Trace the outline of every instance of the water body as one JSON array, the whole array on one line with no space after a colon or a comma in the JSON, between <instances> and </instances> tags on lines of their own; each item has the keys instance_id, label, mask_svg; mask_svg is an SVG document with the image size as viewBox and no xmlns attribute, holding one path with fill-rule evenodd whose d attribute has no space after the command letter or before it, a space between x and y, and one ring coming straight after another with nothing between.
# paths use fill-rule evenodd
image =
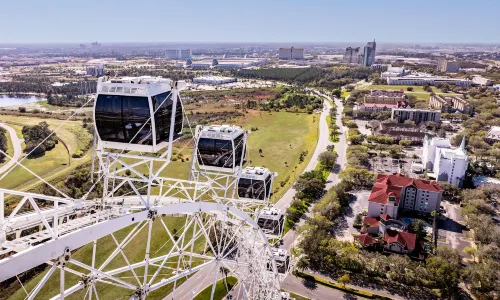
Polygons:
<instances>
[{"instance_id":1,"label":"water body","mask_svg":"<svg viewBox=\"0 0 500 300\"><path fill-rule=\"evenodd\" d=\"M21 105L27 103L31 103L40 101L45 99L35 96L25 96L5 95L0 95L0 107L4 107L17 105Z\"/></svg>"}]
</instances>

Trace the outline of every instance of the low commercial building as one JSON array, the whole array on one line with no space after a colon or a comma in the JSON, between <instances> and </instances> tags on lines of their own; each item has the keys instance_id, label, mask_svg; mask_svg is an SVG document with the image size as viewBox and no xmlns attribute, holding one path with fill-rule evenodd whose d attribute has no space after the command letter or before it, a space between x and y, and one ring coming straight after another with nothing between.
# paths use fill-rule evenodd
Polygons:
<instances>
[{"instance_id":1,"label":"low commercial building","mask_svg":"<svg viewBox=\"0 0 500 300\"><path fill-rule=\"evenodd\" d=\"M459 148L454 148L452 147L449 139L436 137L429 139L426 135L423 145L423 153L422 162L425 169L433 173L428 173L428 177L433 177L439 181L443 181L461 188L465 175L468 165L468 157L465 148L465 136Z\"/></svg>"},{"instance_id":2,"label":"low commercial building","mask_svg":"<svg viewBox=\"0 0 500 300\"><path fill-rule=\"evenodd\" d=\"M385 104L396 105L401 102L404 102L406 98L404 91L396 91L376 90L371 90L370 94L365 96L364 99L365 104L369 103L378 104Z\"/></svg>"},{"instance_id":3,"label":"low commercial building","mask_svg":"<svg viewBox=\"0 0 500 300\"><path fill-rule=\"evenodd\" d=\"M460 97L455 96L431 95L429 103L430 108L437 109L441 110L442 113L447 113L460 112L466 114L472 114L473 110L473 106L466 100Z\"/></svg>"},{"instance_id":4,"label":"low commercial building","mask_svg":"<svg viewBox=\"0 0 500 300\"><path fill-rule=\"evenodd\" d=\"M387 77L387 84L392 85L422 85L453 84L459 86L471 86L472 81L468 79L458 78L451 78L439 76L433 76L429 74L411 74L411 75L395 77Z\"/></svg>"},{"instance_id":5,"label":"low commercial building","mask_svg":"<svg viewBox=\"0 0 500 300\"><path fill-rule=\"evenodd\" d=\"M439 211L443 192L443 188L435 182L421 179L408 178L400 174L392 175L379 174L369 196L368 203L368 217L372 217L377 218L385 214L392 218L396 219L400 211L415 213L421 215L428 215L433 211Z\"/></svg>"},{"instance_id":6,"label":"low commercial building","mask_svg":"<svg viewBox=\"0 0 500 300\"><path fill-rule=\"evenodd\" d=\"M451 73L455 73L459 72L460 67L459 62L455 61L451 61L441 60L439 62L438 60L437 70L442 72Z\"/></svg>"},{"instance_id":7,"label":"low commercial building","mask_svg":"<svg viewBox=\"0 0 500 300\"><path fill-rule=\"evenodd\" d=\"M223 84L235 82L237 81L237 79L233 77L213 76L203 76L201 77L192 78L194 83L213 84Z\"/></svg>"},{"instance_id":8,"label":"low commercial building","mask_svg":"<svg viewBox=\"0 0 500 300\"><path fill-rule=\"evenodd\" d=\"M500 126L492 126L486 135L485 140L488 143L492 145L493 144L497 142L500 142Z\"/></svg>"},{"instance_id":9,"label":"low commercial building","mask_svg":"<svg viewBox=\"0 0 500 300\"><path fill-rule=\"evenodd\" d=\"M381 73L381 78L396 77L405 76L409 74L409 71L404 68L406 67L395 67L389 66L387 70L387 71Z\"/></svg>"},{"instance_id":10,"label":"low commercial building","mask_svg":"<svg viewBox=\"0 0 500 300\"><path fill-rule=\"evenodd\" d=\"M494 82L493 80L485 78L479 75L474 75L472 81L473 84L481 86L492 86Z\"/></svg>"},{"instance_id":11,"label":"low commercial building","mask_svg":"<svg viewBox=\"0 0 500 300\"><path fill-rule=\"evenodd\" d=\"M419 124L423 122L440 122L441 112L442 111L436 110L417 109L411 108L393 108L391 116L392 120L395 120L400 123L404 123L407 119L415 122L415 124Z\"/></svg>"},{"instance_id":12,"label":"low commercial building","mask_svg":"<svg viewBox=\"0 0 500 300\"><path fill-rule=\"evenodd\" d=\"M395 143L397 143L402 140L407 140L411 141L414 145L422 144L427 134L421 130L419 126L411 125L413 124L397 123L392 123L381 123L379 127L375 131L376 135L384 136L388 136L392 137Z\"/></svg>"},{"instance_id":13,"label":"low commercial building","mask_svg":"<svg viewBox=\"0 0 500 300\"><path fill-rule=\"evenodd\" d=\"M279 59L284 60L299 60L304 59L304 48L298 48L293 47L289 48L279 48Z\"/></svg>"}]
</instances>

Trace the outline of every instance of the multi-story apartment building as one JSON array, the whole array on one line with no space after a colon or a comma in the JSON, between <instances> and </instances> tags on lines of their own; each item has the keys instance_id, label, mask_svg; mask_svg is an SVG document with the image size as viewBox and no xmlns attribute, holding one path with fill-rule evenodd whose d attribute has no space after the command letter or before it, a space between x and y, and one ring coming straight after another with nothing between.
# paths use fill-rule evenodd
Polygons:
<instances>
[{"instance_id":1,"label":"multi-story apartment building","mask_svg":"<svg viewBox=\"0 0 500 300\"><path fill-rule=\"evenodd\" d=\"M391 175L379 174L369 196L368 203L368 217L372 217L376 218L386 214L392 218L397 218L399 211L411 212L423 215L428 215L433 211L439 211L443 192L443 188L435 182L426 180L405 177L399 174Z\"/></svg>"},{"instance_id":2,"label":"multi-story apartment building","mask_svg":"<svg viewBox=\"0 0 500 300\"><path fill-rule=\"evenodd\" d=\"M441 110L427 110L423 109L403 108L393 108L391 118L396 121L403 124L406 120L410 120L415 122L415 124L419 124L423 122L440 122Z\"/></svg>"},{"instance_id":3,"label":"multi-story apartment building","mask_svg":"<svg viewBox=\"0 0 500 300\"><path fill-rule=\"evenodd\" d=\"M465 148L465 136L459 148L453 148L450 143L449 139L436 137L429 140L426 135L423 144L423 154L422 161L425 168L433 173L428 173L429 176L435 178L439 181L445 181L458 187L461 187L463 182L468 165L468 157Z\"/></svg>"},{"instance_id":4,"label":"multi-story apartment building","mask_svg":"<svg viewBox=\"0 0 500 300\"><path fill-rule=\"evenodd\" d=\"M367 103L380 104L385 104L396 105L401 102L405 101L406 97L404 91L397 91L375 90L371 90L370 94L366 95L364 99L366 104Z\"/></svg>"},{"instance_id":5,"label":"multi-story apartment building","mask_svg":"<svg viewBox=\"0 0 500 300\"><path fill-rule=\"evenodd\" d=\"M465 114L471 114L473 110L473 106L466 100L460 97L456 96L452 96L432 95L430 98L429 104L430 108L437 109L441 110L442 113L450 113L458 111Z\"/></svg>"},{"instance_id":6,"label":"multi-story apartment building","mask_svg":"<svg viewBox=\"0 0 500 300\"><path fill-rule=\"evenodd\" d=\"M449 73L455 73L459 72L459 62L455 61L440 60L438 61L437 70L439 71Z\"/></svg>"},{"instance_id":7,"label":"multi-story apartment building","mask_svg":"<svg viewBox=\"0 0 500 300\"><path fill-rule=\"evenodd\" d=\"M286 60L300 60L304 59L304 48L296 48L293 47L289 48L279 48L279 59Z\"/></svg>"}]
</instances>

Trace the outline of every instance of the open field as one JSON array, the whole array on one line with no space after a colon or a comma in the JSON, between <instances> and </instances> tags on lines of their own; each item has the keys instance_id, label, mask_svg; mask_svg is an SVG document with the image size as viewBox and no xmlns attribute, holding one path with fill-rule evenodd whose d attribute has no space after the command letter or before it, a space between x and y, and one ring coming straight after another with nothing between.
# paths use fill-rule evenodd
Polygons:
<instances>
[{"instance_id":1,"label":"open field","mask_svg":"<svg viewBox=\"0 0 500 300\"><path fill-rule=\"evenodd\" d=\"M366 85L359 88L362 90L369 90L373 89L378 90L389 90L398 91L403 90L406 94L415 96L417 100L428 101L430 98L430 93L423 90L423 86L418 86L398 85ZM441 89L437 88L438 87L431 86L432 91L437 94L450 95L458 95L454 93L443 93ZM407 88L409 87L413 88L413 91L408 91Z\"/></svg>"},{"instance_id":2,"label":"open field","mask_svg":"<svg viewBox=\"0 0 500 300\"><path fill-rule=\"evenodd\" d=\"M24 159L22 164L37 174L48 180L48 175L52 175L68 169L68 162L72 154L81 151L85 148L86 144L92 141L92 137L82 126L80 121L68 121L56 133L59 138L63 140L69 149L69 153L63 143L59 142L54 149L46 152L44 156L34 159ZM35 125L43 121L47 122L53 131L65 121L53 119L45 119L17 116L1 115L0 120L14 128L19 138L23 138L22 129L22 125ZM28 182L31 184L37 181L32 182L36 177L17 165L15 169L0 182L0 187L5 188L13 188L18 187ZM86 161L90 158L90 152L88 152L81 158L71 158L71 165L78 165ZM26 147L23 142L22 147ZM23 189L28 187L23 185Z\"/></svg>"},{"instance_id":3,"label":"open field","mask_svg":"<svg viewBox=\"0 0 500 300\"><path fill-rule=\"evenodd\" d=\"M219 279L221 280L217 281L214 293L213 299L216 300L222 300L227 294L226 285L225 287L224 279ZM202 300L211 299L212 285L210 285L193 298L195 300ZM231 290L233 286L235 286L238 282L237 278L232 276L228 276L227 281L228 289Z\"/></svg>"},{"instance_id":4,"label":"open field","mask_svg":"<svg viewBox=\"0 0 500 300\"><path fill-rule=\"evenodd\" d=\"M274 191L278 191L272 197L273 202L278 200L286 191L294 181L295 174L301 174L314 150L318 136L318 116L300 113L276 112L253 112L244 116L244 122L235 124L243 126L247 130L253 127L259 129L250 133L248 137L247 148L247 166L251 160L253 166L263 166L268 168L273 172L278 172L278 176L275 178ZM187 146L179 144L172 152L182 155L186 161L183 162L179 159L172 161L169 165L162 173L163 176L182 179L187 179L190 165L192 150L192 144ZM304 162L299 163L299 158L302 151L309 151ZM280 182L285 180L288 182L281 188ZM147 173L145 165L140 172ZM259 149L263 150L262 156L259 155Z\"/></svg>"}]
</instances>

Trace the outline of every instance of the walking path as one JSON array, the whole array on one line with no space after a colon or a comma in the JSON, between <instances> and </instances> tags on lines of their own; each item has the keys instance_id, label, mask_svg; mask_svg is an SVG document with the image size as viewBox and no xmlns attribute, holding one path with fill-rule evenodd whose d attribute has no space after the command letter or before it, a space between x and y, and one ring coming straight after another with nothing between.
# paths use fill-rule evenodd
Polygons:
<instances>
[{"instance_id":1,"label":"walking path","mask_svg":"<svg viewBox=\"0 0 500 300\"><path fill-rule=\"evenodd\" d=\"M22 143L22 139L19 139L14 129L4 123L0 123L0 127L4 128L9 133L11 140L13 146L14 152L12 159L4 158L9 161L8 162L0 168L0 174L1 174L8 170L18 161L22 154L22 149L21 145Z\"/></svg>"}]
</instances>

